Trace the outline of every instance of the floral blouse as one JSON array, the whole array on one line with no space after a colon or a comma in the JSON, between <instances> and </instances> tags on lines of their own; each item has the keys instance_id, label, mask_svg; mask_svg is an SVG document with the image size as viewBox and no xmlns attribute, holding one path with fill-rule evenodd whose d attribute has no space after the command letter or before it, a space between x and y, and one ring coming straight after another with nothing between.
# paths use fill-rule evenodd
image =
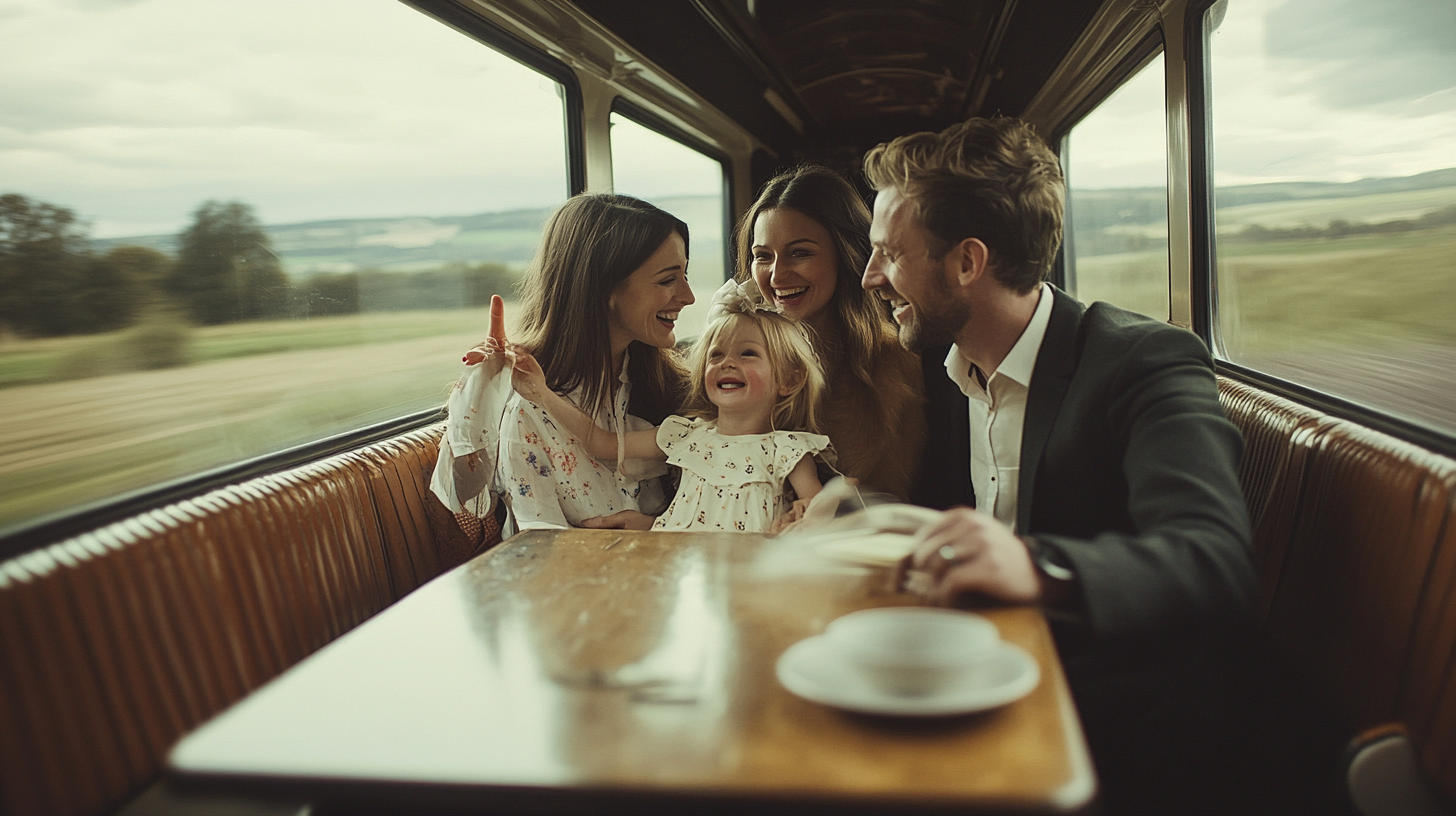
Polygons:
<instances>
[{"instance_id":1,"label":"floral blouse","mask_svg":"<svg viewBox=\"0 0 1456 816\"><path fill-rule=\"evenodd\" d=\"M513 393L502 415L496 483L506 495L518 529L565 528L579 525L584 519L633 509L654 516L666 503L660 477L668 471L664 463L642 460L628 460L618 474L615 461L593 459L579 443L542 408ZM629 430L651 430L652 424L626 413L630 387L624 368L611 415L601 411L594 418L599 426L615 433L620 421ZM579 393L572 393L566 398L579 405Z\"/></svg>"},{"instance_id":2,"label":"floral blouse","mask_svg":"<svg viewBox=\"0 0 1456 816\"><path fill-rule=\"evenodd\" d=\"M787 477L805 454L817 454L829 448L828 436L792 431L778 431L757 435L721 435L712 421L671 416L658 428L657 443L667 455L668 463L682 467L682 481L669 509L655 521L653 529L680 530L696 529L753 532L767 532L773 520L792 506L786 485Z\"/></svg>"}]
</instances>

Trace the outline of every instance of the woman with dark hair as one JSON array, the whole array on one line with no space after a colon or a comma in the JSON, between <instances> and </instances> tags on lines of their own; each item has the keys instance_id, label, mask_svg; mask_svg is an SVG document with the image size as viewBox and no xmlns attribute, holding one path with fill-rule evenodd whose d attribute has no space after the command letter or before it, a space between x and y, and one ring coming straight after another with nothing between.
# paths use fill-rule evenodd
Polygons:
<instances>
[{"instance_id":1,"label":"woman with dark hair","mask_svg":"<svg viewBox=\"0 0 1456 816\"><path fill-rule=\"evenodd\" d=\"M581 194L567 201L546 224L538 252L519 286L523 304L514 340L538 360L551 390L560 393L608 430L647 430L678 410L686 394L688 380L675 346L675 323L681 309L695 301L687 282L688 228L683 221L646 202L622 195ZM509 390L509 375L497 395L505 397L503 413L480 411L500 418L494 484L504 493L518 529L588 526L648 528L667 503L659 478L667 469L661 461L595 460L541 408ZM462 439L462 451L486 450L492 442L491 420L466 417L461 430L446 429L449 440ZM500 404L481 386L478 403L465 402L461 414L473 414L477 405ZM467 362L477 362L495 352L484 345L467 356Z\"/></svg>"},{"instance_id":2,"label":"woman with dark hair","mask_svg":"<svg viewBox=\"0 0 1456 816\"><path fill-rule=\"evenodd\" d=\"M812 326L826 373L827 390L819 424L837 449L839 470L867 487L908 499L914 487L925 437L923 378L919 358L899 345L896 329L883 301L861 288L860 280L870 254L868 208L853 187L842 177L826 167L805 165L771 178L739 223L736 234L739 280L754 279L765 296L788 316Z\"/></svg>"}]
</instances>

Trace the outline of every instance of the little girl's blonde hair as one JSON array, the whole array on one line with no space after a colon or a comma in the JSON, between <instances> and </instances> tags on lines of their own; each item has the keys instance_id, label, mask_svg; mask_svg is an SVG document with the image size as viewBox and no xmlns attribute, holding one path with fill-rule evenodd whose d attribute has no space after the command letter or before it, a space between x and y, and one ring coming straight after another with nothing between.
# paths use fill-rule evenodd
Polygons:
<instances>
[{"instance_id":1,"label":"little girl's blonde hair","mask_svg":"<svg viewBox=\"0 0 1456 816\"><path fill-rule=\"evenodd\" d=\"M823 368L811 338L811 331L806 325L764 308L757 308L746 299L727 305L727 313L710 322L691 351L688 362L690 383L683 414L692 418L717 419L718 409L708 398L705 370L709 351L726 335L741 326L752 324L760 329L765 339L767 356L777 387L790 386L789 393L778 398L771 415L772 429L819 433L817 413L825 385Z\"/></svg>"}]
</instances>

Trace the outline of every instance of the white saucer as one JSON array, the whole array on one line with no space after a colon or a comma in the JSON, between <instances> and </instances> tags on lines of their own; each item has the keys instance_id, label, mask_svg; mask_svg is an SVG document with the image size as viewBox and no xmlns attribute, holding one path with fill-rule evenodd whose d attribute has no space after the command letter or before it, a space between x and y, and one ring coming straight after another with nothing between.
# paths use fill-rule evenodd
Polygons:
<instances>
[{"instance_id":1,"label":"white saucer","mask_svg":"<svg viewBox=\"0 0 1456 816\"><path fill-rule=\"evenodd\" d=\"M935 694L911 697L888 694L875 688L833 648L825 635L805 639L788 648L777 661L776 673L781 684L791 692L808 700L843 709L864 713L901 716L939 716L971 713L995 708L1019 699L1032 691L1039 683L1039 667L1035 660L1021 648L1003 641L999 643L994 654L969 674L965 681Z\"/></svg>"}]
</instances>

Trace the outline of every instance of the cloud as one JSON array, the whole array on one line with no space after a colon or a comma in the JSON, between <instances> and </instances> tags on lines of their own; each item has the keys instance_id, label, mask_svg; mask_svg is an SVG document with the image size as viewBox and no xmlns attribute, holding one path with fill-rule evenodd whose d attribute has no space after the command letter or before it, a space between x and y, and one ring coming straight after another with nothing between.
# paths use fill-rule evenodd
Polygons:
<instances>
[{"instance_id":1,"label":"cloud","mask_svg":"<svg viewBox=\"0 0 1456 816\"><path fill-rule=\"evenodd\" d=\"M1070 133L1064 163L1068 185L1076 189L1096 189L1165 186L1167 177L1164 58L1160 55L1125 83L1075 126Z\"/></svg>"},{"instance_id":2,"label":"cloud","mask_svg":"<svg viewBox=\"0 0 1456 816\"><path fill-rule=\"evenodd\" d=\"M74 209L96 224L96 237L178 230L205 198L244 198L270 223L345 217L457 214L549 205L566 198L562 105L553 82L399 2L360 3L355 0L251 0L245 3L203 3L190 0L13 0L0 7L0 49L7 67L0 75L0 178L5 188Z\"/></svg>"},{"instance_id":3,"label":"cloud","mask_svg":"<svg viewBox=\"0 0 1456 816\"><path fill-rule=\"evenodd\" d=\"M1431 82L1402 79L1395 65L1400 34L1413 26L1408 20L1400 24L1373 17L1401 17L1411 2L1369 4L1338 0L1315 3L1304 0L1242 0L1229 4L1226 16L1210 43L1211 116L1215 179L1220 186L1280 181L1351 181L1359 178L1408 175L1456 165L1456 107L1449 105L1450 91L1430 91ZM1440 39L1423 35L1420 48L1410 48L1410 59L1444 59ZM1367 74L1381 72L1384 98L1373 100ZM1433 84L1450 84L1456 74L1448 72Z\"/></svg>"},{"instance_id":4,"label":"cloud","mask_svg":"<svg viewBox=\"0 0 1456 816\"><path fill-rule=\"evenodd\" d=\"M1288 87L1300 86L1316 94L1323 103L1334 108L1372 107L1395 116L1417 116L1440 110L1456 110L1456 92L1442 93L1456 89L1456 4L1448 0L1291 0L1268 11L1266 53L1289 78Z\"/></svg>"},{"instance_id":5,"label":"cloud","mask_svg":"<svg viewBox=\"0 0 1456 816\"><path fill-rule=\"evenodd\" d=\"M611 116L611 139L614 189L619 193L652 199L684 195L693 196L719 194L723 187L723 167L721 163L618 114Z\"/></svg>"}]
</instances>

